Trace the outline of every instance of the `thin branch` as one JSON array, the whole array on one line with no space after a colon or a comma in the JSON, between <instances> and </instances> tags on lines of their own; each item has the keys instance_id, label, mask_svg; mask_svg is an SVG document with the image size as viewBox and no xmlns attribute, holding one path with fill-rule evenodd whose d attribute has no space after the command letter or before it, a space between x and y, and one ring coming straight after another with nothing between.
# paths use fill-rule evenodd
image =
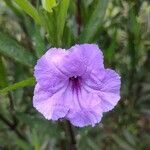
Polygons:
<instances>
[{"instance_id":1,"label":"thin branch","mask_svg":"<svg viewBox=\"0 0 150 150\"><path fill-rule=\"evenodd\" d=\"M73 129L71 124L68 120L67 123L67 125L70 136L69 134L70 138L71 148L71 150L77 150L76 143L76 141Z\"/></svg>"},{"instance_id":2,"label":"thin branch","mask_svg":"<svg viewBox=\"0 0 150 150\"><path fill-rule=\"evenodd\" d=\"M23 140L27 142L27 139L20 133L16 127L17 126L13 124L8 120L1 114L0 115L0 119L4 124L8 126L10 130L14 131L17 136Z\"/></svg>"},{"instance_id":3,"label":"thin branch","mask_svg":"<svg viewBox=\"0 0 150 150\"><path fill-rule=\"evenodd\" d=\"M10 92L8 94L9 100L10 106L9 104L9 109L10 111L14 111L14 105L12 96Z\"/></svg>"}]
</instances>

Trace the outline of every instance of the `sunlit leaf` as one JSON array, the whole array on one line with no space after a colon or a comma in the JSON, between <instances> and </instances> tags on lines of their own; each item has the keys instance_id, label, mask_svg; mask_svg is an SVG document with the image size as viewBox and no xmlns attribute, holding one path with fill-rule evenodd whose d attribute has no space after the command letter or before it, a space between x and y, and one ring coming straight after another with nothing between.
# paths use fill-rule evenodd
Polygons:
<instances>
[{"instance_id":1,"label":"sunlit leaf","mask_svg":"<svg viewBox=\"0 0 150 150\"><path fill-rule=\"evenodd\" d=\"M45 10L49 12L51 12L53 7L57 6L56 5L56 0L42 0L42 5Z\"/></svg>"},{"instance_id":2,"label":"sunlit leaf","mask_svg":"<svg viewBox=\"0 0 150 150\"><path fill-rule=\"evenodd\" d=\"M40 25L41 22L38 12L31 4L28 0L14 0L17 5L29 15L35 20L35 22L39 23Z\"/></svg>"}]
</instances>

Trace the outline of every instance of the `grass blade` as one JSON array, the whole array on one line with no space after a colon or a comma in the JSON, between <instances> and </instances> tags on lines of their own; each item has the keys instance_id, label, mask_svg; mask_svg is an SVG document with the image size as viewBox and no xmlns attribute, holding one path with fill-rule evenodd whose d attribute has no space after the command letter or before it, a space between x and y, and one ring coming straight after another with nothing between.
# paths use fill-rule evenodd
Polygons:
<instances>
[{"instance_id":1,"label":"grass blade","mask_svg":"<svg viewBox=\"0 0 150 150\"><path fill-rule=\"evenodd\" d=\"M10 91L17 90L15 89L22 88L28 86L33 86L35 84L35 80L32 76L31 78L29 78L20 82L16 83L5 88L1 90L0 89L0 94L6 94Z\"/></svg>"}]
</instances>

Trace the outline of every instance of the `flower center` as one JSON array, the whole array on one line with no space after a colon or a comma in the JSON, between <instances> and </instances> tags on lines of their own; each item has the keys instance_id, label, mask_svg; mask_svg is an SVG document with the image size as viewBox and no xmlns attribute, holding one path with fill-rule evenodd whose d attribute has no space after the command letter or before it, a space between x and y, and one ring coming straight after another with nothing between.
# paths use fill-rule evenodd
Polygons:
<instances>
[{"instance_id":1,"label":"flower center","mask_svg":"<svg viewBox=\"0 0 150 150\"><path fill-rule=\"evenodd\" d=\"M74 77L70 77L69 80L73 81L78 80L79 77L77 76L72 76Z\"/></svg>"},{"instance_id":2,"label":"flower center","mask_svg":"<svg viewBox=\"0 0 150 150\"><path fill-rule=\"evenodd\" d=\"M77 76L74 76L69 78L69 83L70 81L71 87L73 92L78 92L78 90L80 90L81 77Z\"/></svg>"}]
</instances>

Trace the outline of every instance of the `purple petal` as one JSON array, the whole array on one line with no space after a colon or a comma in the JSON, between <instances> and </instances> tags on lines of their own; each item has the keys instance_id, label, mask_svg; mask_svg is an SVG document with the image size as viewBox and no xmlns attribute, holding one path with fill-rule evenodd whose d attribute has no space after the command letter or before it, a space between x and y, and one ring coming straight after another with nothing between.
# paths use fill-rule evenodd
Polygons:
<instances>
[{"instance_id":1,"label":"purple petal","mask_svg":"<svg viewBox=\"0 0 150 150\"><path fill-rule=\"evenodd\" d=\"M103 81L103 85L101 89L100 96L102 100L101 102L101 106L104 112L106 112L113 109L117 104L120 99L120 88L121 84L120 77L116 72L110 69L106 69L106 73L105 77Z\"/></svg>"},{"instance_id":2,"label":"purple petal","mask_svg":"<svg viewBox=\"0 0 150 150\"><path fill-rule=\"evenodd\" d=\"M100 97L101 101L101 107L103 111L104 112L108 111L114 108L114 107L118 102L120 98L120 83L121 85L120 77L116 72L110 69L102 69L98 71L93 71L90 76L90 78L84 81L84 85L85 89L92 93L95 93Z\"/></svg>"},{"instance_id":3,"label":"purple petal","mask_svg":"<svg viewBox=\"0 0 150 150\"><path fill-rule=\"evenodd\" d=\"M65 101L62 98L62 96L64 92L65 87L62 89L61 89L54 94L49 93L51 92L45 91L38 85L40 84L37 84L35 88L33 100L33 105L39 112L43 114L46 119L50 120L50 119L54 120L58 120L59 118L63 118L67 113L69 111L69 107L63 103Z\"/></svg>"},{"instance_id":4,"label":"purple petal","mask_svg":"<svg viewBox=\"0 0 150 150\"><path fill-rule=\"evenodd\" d=\"M103 55L101 51L96 44L82 44L80 45L76 45L70 48L69 51L68 55L66 56L64 61L66 62L64 67L65 67L68 74L70 74L70 76L83 76L83 74L87 76L88 76L91 70L96 69L104 68L103 61Z\"/></svg>"},{"instance_id":5,"label":"purple petal","mask_svg":"<svg viewBox=\"0 0 150 150\"><path fill-rule=\"evenodd\" d=\"M99 123L101 121L102 115L101 108L100 104L98 105L94 106L96 107L88 108L82 108L82 109L77 111L73 110L70 110L67 116L66 115L66 119L70 120L70 121L73 125L78 127L82 127L90 125L95 126L95 124Z\"/></svg>"},{"instance_id":6,"label":"purple petal","mask_svg":"<svg viewBox=\"0 0 150 150\"><path fill-rule=\"evenodd\" d=\"M41 113L43 114L46 119L58 120L60 118L65 118L71 121L72 124L76 126L81 127L89 125L93 126L101 120L102 114L100 103L100 99L97 95L89 93L85 89L81 88L78 92L72 90L72 87L70 83L65 83L68 84L54 94L52 94L46 91L42 90L40 86L37 83L35 90L33 100L33 104L36 109Z\"/></svg>"},{"instance_id":7,"label":"purple petal","mask_svg":"<svg viewBox=\"0 0 150 150\"><path fill-rule=\"evenodd\" d=\"M92 110L88 109L83 109L80 111L74 112L70 112L66 118L70 120L70 121L73 125L78 127L82 127L90 125L95 126L95 124L99 123L100 122L102 117L102 113L96 113L95 109L100 110L100 105L98 108L98 105L96 109L96 107L91 109Z\"/></svg>"},{"instance_id":8,"label":"purple petal","mask_svg":"<svg viewBox=\"0 0 150 150\"><path fill-rule=\"evenodd\" d=\"M110 110L116 105L120 98L120 78L118 74L114 71L109 69L104 69L103 60L103 56L101 51L96 44L83 44L81 45L76 45L71 48L67 51L63 49L57 48L59 49L53 48L51 49L44 55L39 59L35 68L34 74L36 78L37 84L34 92L33 103L34 107L48 119L57 120L60 118L65 118L69 120L74 125L80 127L91 125L93 126L101 120L102 113Z\"/></svg>"},{"instance_id":9,"label":"purple petal","mask_svg":"<svg viewBox=\"0 0 150 150\"><path fill-rule=\"evenodd\" d=\"M82 84L81 87L79 91L74 93L72 92L73 103L71 104L74 104L70 106L70 108L69 112L65 118L66 118L71 121L71 123L75 126L81 127L85 126L90 125L94 126L95 124L100 122L102 116L101 103L99 96L95 94L90 93L83 88L82 89Z\"/></svg>"},{"instance_id":10,"label":"purple petal","mask_svg":"<svg viewBox=\"0 0 150 150\"><path fill-rule=\"evenodd\" d=\"M54 90L54 88L56 88L62 85L68 78L66 74L64 74L61 68L62 68L63 61L63 57L67 54L65 50L60 48L58 49L53 48L49 50L38 60L36 67L35 65L35 67L34 76L36 77L36 81L39 83L42 88L49 90Z\"/></svg>"}]
</instances>

